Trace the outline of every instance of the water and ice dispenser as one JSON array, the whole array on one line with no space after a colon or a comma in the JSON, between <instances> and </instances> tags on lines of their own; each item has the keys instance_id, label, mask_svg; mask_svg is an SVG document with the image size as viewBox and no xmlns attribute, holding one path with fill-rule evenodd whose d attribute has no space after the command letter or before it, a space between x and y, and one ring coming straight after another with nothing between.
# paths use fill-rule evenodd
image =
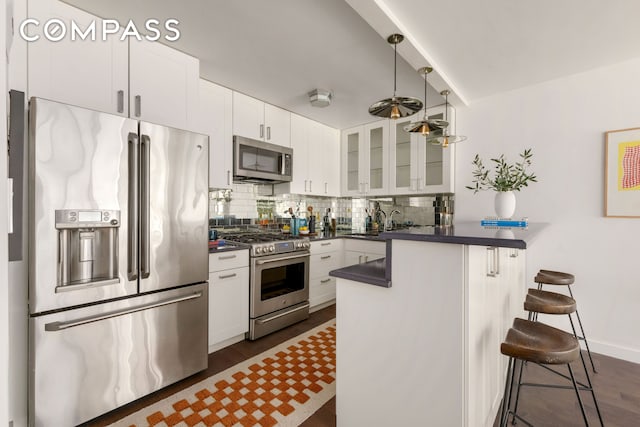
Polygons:
<instances>
[{"instance_id":1,"label":"water and ice dispenser","mask_svg":"<svg viewBox=\"0 0 640 427\"><path fill-rule=\"evenodd\" d=\"M56 228L58 232L58 272L56 292L67 291L82 288L118 283L118 237L120 225L120 210L56 210Z\"/></svg>"}]
</instances>

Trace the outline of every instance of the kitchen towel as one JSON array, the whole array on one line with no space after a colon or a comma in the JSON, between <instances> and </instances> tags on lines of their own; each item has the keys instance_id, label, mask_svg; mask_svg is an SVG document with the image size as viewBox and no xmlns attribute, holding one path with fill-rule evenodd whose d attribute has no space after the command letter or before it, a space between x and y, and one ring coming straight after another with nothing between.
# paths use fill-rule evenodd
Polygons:
<instances>
[{"instance_id":1,"label":"kitchen towel","mask_svg":"<svg viewBox=\"0 0 640 427\"><path fill-rule=\"evenodd\" d=\"M291 427L298 426L335 395L335 350L336 328L334 319L247 360L145 408L113 424L118 427L167 426L232 426Z\"/></svg>"}]
</instances>

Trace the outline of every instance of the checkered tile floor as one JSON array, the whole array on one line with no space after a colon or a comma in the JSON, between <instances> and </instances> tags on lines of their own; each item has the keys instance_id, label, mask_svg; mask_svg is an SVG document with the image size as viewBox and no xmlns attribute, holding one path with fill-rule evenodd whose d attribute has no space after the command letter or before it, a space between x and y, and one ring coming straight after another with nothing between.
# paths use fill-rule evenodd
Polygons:
<instances>
[{"instance_id":1,"label":"checkered tile floor","mask_svg":"<svg viewBox=\"0 0 640 427\"><path fill-rule=\"evenodd\" d=\"M118 426L222 426L260 426L264 427L293 425L304 420L335 394L335 346L336 334L335 321L331 321L273 349L178 393L117 423Z\"/></svg>"}]
</instances>

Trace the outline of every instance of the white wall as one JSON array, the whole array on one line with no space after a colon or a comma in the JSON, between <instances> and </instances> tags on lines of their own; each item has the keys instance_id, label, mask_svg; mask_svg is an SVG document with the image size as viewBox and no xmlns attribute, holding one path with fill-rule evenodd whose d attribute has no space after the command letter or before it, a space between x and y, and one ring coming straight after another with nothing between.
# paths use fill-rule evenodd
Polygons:
<instances>
[{"instance_id":1,"label":"white wall","mask_svg":"<svg viewBox=\"0 0 640 427\"><path fill-rule=\"evenodd\" d=\"M640 126L640 59L632 61L486 98L458 110L458 133L468 136L469 140L458 145L456 164L456 221L477 220L487 215L493 215L493 191L475 194L463 186L471 184L471 161L477 152L486 160L504 153L511 160L515 160L524 148L533 148L533 170L538 176L538 181L517 194L516 217L528 217L531 222L544 222L550 225L529 250L527 278L531 284L536 271L541 268L571 272L577 277L573 288L592 351L640 363L640 335L637 331L640 319L640 219L604 218L604 131ZM556 323L546 316L544 321L568 327L568 323Z\"/></svg>"}]
</instances>

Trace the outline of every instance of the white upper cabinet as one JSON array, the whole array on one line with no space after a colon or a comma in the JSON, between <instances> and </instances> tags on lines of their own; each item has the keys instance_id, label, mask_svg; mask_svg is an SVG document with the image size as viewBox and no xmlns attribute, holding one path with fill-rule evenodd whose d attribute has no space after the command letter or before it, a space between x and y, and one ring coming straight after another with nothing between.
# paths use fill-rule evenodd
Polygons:
<instances>
[{"instance_id":1,"label":"white upper cabinet","mask_svg":"<svg viewBox=\"0 0 640 427\"><path fill-rule=\"evenodd\" d=\"M183 129L192 129L198 98L199 72L199 60L195 58L157 42L141 41L131 38L130 43L129 65L130 85L130 117Z\"/></svg>"},{"instance_id":2,"label":"white upper cabinet","mask_svg":"<svg viewBox=\"0 0 640 427\"><path fill-rule=\"evenodd\" d=\"M388 176L389 172L388 154L389 148L389 120L384 120L357 127L342 132L342 158L344 162L342 168L343 195L348 196L375 195L383 195L389 192Z\"/></svg>"},{"instance_id":3,"label":"white upper cabinet","mask_svg":"<svg viewBox=\"0 0 640 427\"><path fill-rule=\"evenodd\" d=\"M293 182L277 185L276 192L285 193L330 196L336 196L340 195L339 180L339 131L320 123L295 114L291 114L291 147L293 151Z\"/></svg>"},{"instance_id":4,"label":"white upper cabinet","mask_svg":"<svg viewBox=\"0 0 640 427\"><path fill-rule=\"evenodd\" d=\"M320 146L315 148L312 152L320 155L319 160L316 164L320 169L322 173L322 179L320 182L322 186L319 194L327 196L340 196L340 170L341 165L340 150L340 130L322 125L322 141Z\"/></svg>"},{"instance_id":5,"label":"white upper cabinet","mask_svg":"<svg viewBox=\"0 0 640 427\"><path fill-rule=\"evenodd\" d=\"M387 120L343 131L342 158L345 162L342 168L342 178L343 194L352 196L369 195L401 195L447 193L454 193L454 177L455 143L446 148L426 142L425 137L419 134L406 132L403 128L412 122L422 118L422 113L398 120ZM430 119L444 119L444 105L428 109L427 114ZM455 111L450 107L448 115L449 133L455 133ZM388 135L385 129L381 124L388 124Z\"/></svg>"},{"instance_id":6,"label":"white upper cabinet","mask_svg":"<svg viewBox=\"0 0 640 427\"><path fill-rule=\"evenodd\" d=\"M209 136L209 187L220 189L231 188L232 180L233 147L232 142L232 90L201 79L199 86L199 108L195 115L198 121L193 130Z\"/></svg>"},{"instance_id":7,"label":"white upper cabinet","mask_svg":"<svg viewBox=\"0 0 640 427\"><path fill-rule=\"evenodd\" d=\"M291 116L290 112L263 102L238 92L233 92L233 134L288 147L290 146L291 124Z\"/></svg>"},{"instance_id":8,"label":"white upper cabinet","mask_svg":"<svg viewBox=\"0 0 640 427\"><path fill-rule=\"evenodd\" d=\"M96 34L96 40L71 39L68 35L56 42L49 41L42 33L42 26L28 25L26 29L28 34L40 39L28 43L28 72L29 96L35 96L128 117L128 41L120 41L119 35L114 34L105 41ZM52 18L57 18L67 23L74 21L81 27L86 28L95 20L97 34L102 25L102 20L81 10L58 1L46 0L29 0L29 16L38 20L41 24Z\"/></svg>"},{"instance_id":9,"label":"white upper cabinet","mask_svg":"<svg viewBox=\"0 0 640 427\"><path fill-rule=\"evenodd\" d=\"M133 37L120 41L120 34L110 34L104 42L101 31L102 20L90 14L61 2L52 0L29 0L29 16L39 21L41 25L27 25L27 32L32 35L40 35L39 40L28 43L28 72L29 96L36 96L96 110L184 129L192 129L192 114L196 106L199 75L199 60L157 42L138 41ZM42 35L42 23L56 17L66 23L67 33L60 41L52 42ZM95 22L95 36L88 35L84 41L79 37L73 40L68 32L72 21L84 30Z\"/></svg>"}]
</instances>

